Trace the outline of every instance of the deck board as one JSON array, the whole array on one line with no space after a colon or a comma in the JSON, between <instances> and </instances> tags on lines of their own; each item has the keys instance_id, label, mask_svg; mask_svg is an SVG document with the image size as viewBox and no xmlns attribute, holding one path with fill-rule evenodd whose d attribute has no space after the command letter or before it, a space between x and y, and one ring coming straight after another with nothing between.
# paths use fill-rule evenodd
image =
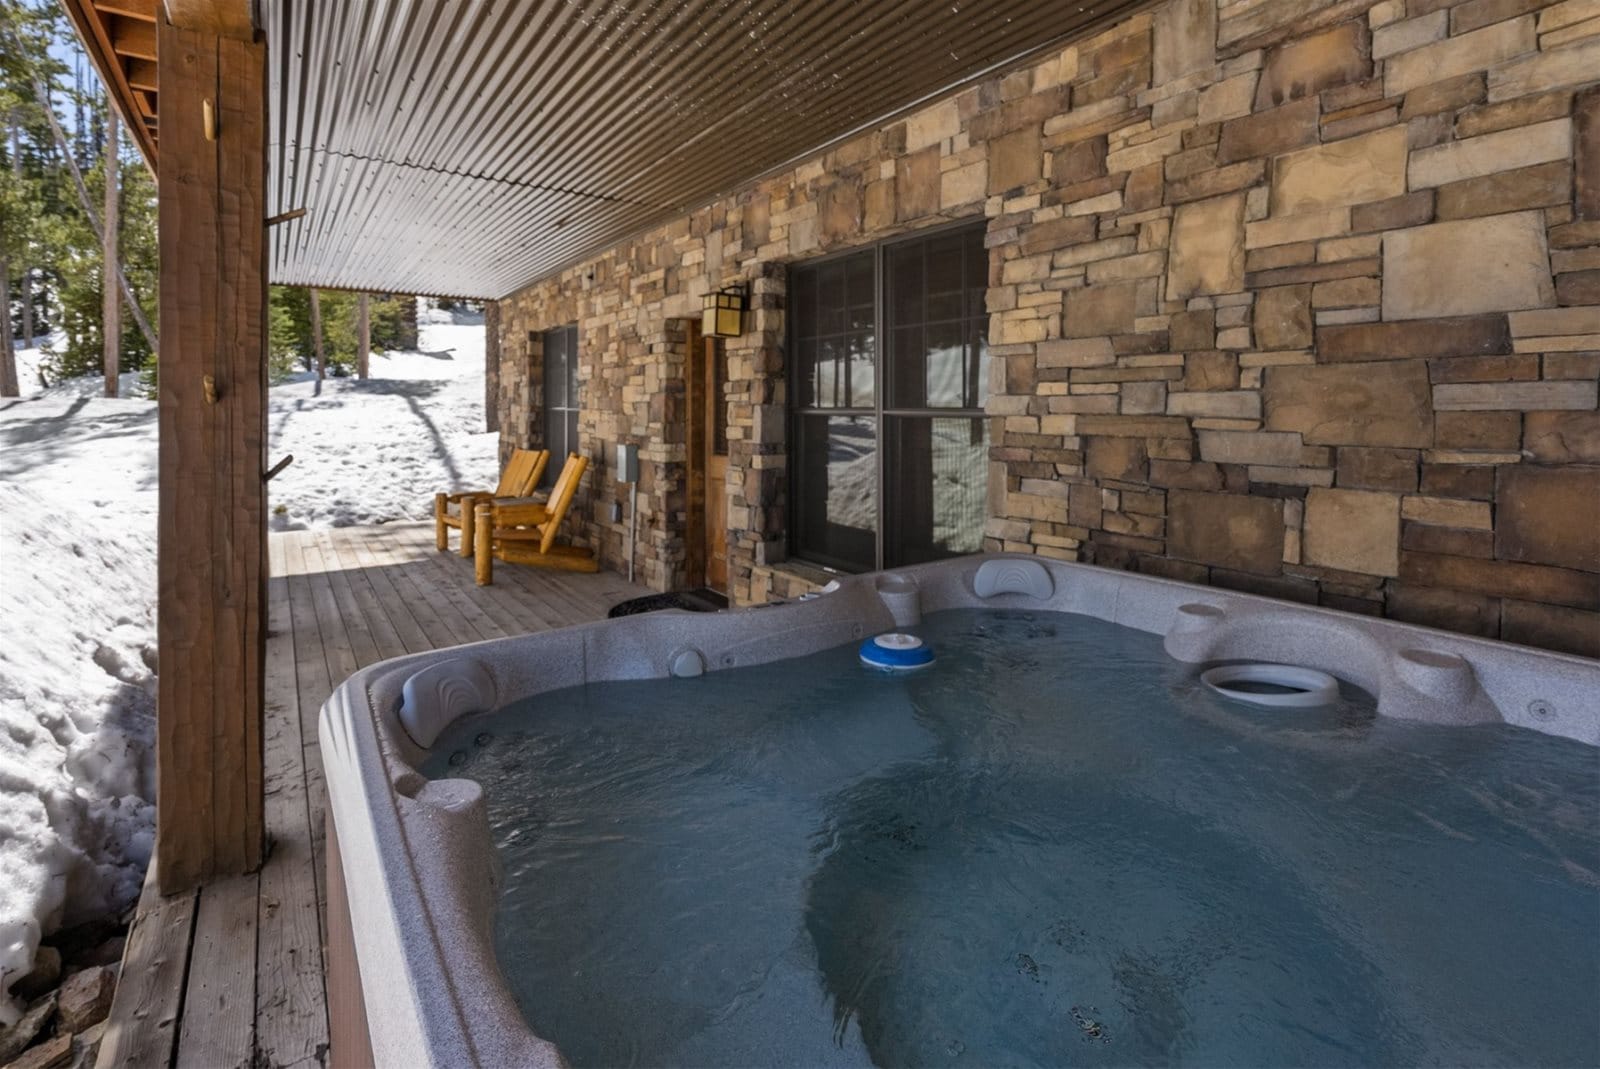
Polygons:
<instances>
[{"instance_id":1,"label":"deck board","mask_svg":"<svg viewBox=\"0 0 1600 1069\"><path fill-rule=\"evenodd\" d=\"M358 668L402 654L601 619L615 602L650 592L614 574L570 575L500 564L493 587L477 588L471 560L435 550L432 523L274 533L269 539L268 628L263 749L268 856L259 872L210 884L199 891L163 899L147 881L127 947L123 973L98 1066L266 1066L313 1069L327 1063L329 1034L323 951L327 931L324 835L325 795L316 719L332 688Z\"/></svg>"}]
</instances>

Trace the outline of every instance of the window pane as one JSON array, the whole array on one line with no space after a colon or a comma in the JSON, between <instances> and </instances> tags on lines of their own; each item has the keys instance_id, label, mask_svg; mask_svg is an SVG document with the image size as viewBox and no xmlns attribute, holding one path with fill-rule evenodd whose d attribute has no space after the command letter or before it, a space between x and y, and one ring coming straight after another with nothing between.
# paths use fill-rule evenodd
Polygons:
<instances>
[{"instance_id":1,"label":"window pane","mask_svg":"<svg viewBox=\"0 0 1600 1069\"><path fill-rule=\"evenodd\" d=\"M892 328L888 370L890 388L886 408L981 408L987 395L987 346L974 344L980 336L986 337L985 284L982 228L976 228L917 241L902 242L886 250L888 318Z\"/></svg>"},{"instance_id":2,"label":"window pane","mask_svg":"<svg viewBox=\"0 0 1600 1069\"><path fill-rule=\"evenodd\" d=\"M850 376L850 384L847 403L850 407L871 408L875 402L876 357L871 330L849 335L844 341L847 348Z\"/></svg>"},{"instance_id":3,"label":"window pane","mask_svg":"<svg viewBox=\"0 0 1600 1069\"><path fill-rule=\"evenodd\" d=\"M966 248L971 242L966 232L929 240L927 254L927 299L926 318L930 321L956 320L962 317L964 310L964 263L966 256Z\"/></svg>"},{"instance_id":4,"label":"window pane","mask_svg":"<svg viewBox=\"0 0 1600 1069\"><path fill-rule=\"evenodd\" d=\"M930 407L972 407L976 398L969 393L967 379L968 358L965 333L961 321L930 324L927 329L926 356L926 404Z\"/></svg>"},{"instance_id":5,"label":"window pane","mask_svg":"<svg viewBox=\"0 0 1600 1069\"><path fill-rule=\"evenodd\" d=\"M911 241L891 246L885 251L886 295L888 301L887 322L892 327L923 322L925 317L923 300L924 288L923 266L924 256L924 242Z\"/></svg>"},{"instance_id":6,"label":"window pane","mask_svg":"<svg viewBox=\"0 0 1600 1069\"><path fill-rule=\"evenodd\" d=\"M986 420L980 418L885 417L889 450L886 501L885 567L895 567L980 551L986 506L988 446Z\"/></svg>"},{"instance_id":7,"label":"window pane","mask_svg":"<svg viewBox=\"0 0 1600 1069\"><path fill-rule=\"evenodd\" d=\"M869 570L875 567L876 547L877 445L871 417L803 416L799 421L798 516L797 549L806 556L842 568Z\"/></svg>"},{"instance_id":8,"label":"window pane","mask_svg":"<svg viewBox=\"0 0 1600 1069\"><path fill-rule=\"evenodd\" d=\"M578 381L579 363L577 339L577 329L574 325L565 331L564 350L566 377L566 404L573 409L579 408L579 392Z\"/></svg>"}]
</instances>

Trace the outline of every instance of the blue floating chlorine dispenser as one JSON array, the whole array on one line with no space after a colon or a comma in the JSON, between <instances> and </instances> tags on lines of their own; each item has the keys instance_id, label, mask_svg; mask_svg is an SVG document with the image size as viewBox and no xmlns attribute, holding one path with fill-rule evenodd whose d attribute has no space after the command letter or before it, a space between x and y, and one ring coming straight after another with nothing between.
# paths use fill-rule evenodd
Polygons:
<instances>
[{"instance_id":1,"label":"blue floating chlorine dispenser","mask_svg":"<svg viewBox=\"0 0 1600 1069\"><path fill-rule=\"evenodd\" d=\"M891 672L911 671L929 666L934 662L934 652L919 637L905 633L891 632L868 639L860 645L859 654L862 663L870 667Z\"/></svg>"}]
</instances>

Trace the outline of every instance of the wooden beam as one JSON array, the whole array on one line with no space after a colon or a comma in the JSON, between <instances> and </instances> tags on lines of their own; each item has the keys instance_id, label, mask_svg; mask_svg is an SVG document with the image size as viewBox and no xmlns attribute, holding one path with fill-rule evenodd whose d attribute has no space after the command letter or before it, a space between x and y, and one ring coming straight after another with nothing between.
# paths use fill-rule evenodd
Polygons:
<instances>
[{"instance_id":1,"label":"wooden beam","mask_svg":"<svg viewBox=\"0 0 1600 1069\"><path fill-rule=\"evenodd\" d=\"M102 12L139 20L154 24L157 19L157 0L92 0L93 7Z\"/></svg>"},{"instance_id":2,"label":"wooden beam","mask_svg":"<svg viewBox=\"0 0 1600 1069\"><path fill-rule=\"evenodd\" d=\"M164 0L167 18L176 27L242 41L253 40L255 31L252 0Z\"/></svg>"},{"instance_id":3,"label":"wooden beam","mask_svg":"<svg viewBox=\"0 0 1600 1069\"><path fill-rule=\"evenodd\" d=\"M157 854L161 890L167 894L259 866L263 843L262 741L266 554L265 450L267 247L265 227L267 122L266 46L162 22L158 24L163 154L159 198L162 342L159 401L158 641L159 645ZM207 140L203 115L209 105L216 117L216 140Z\"/></svg>"},{"instance_id":4,"label":"wooden beam","mask_svg":"<svg viewBox=\"0 0 1600 1069\"><path fill-rule=\"evenodd\" d=\"M158 65L154 62L140 59L128 59L123 61L127 82L133 90L159 91Z\"/></svg>"},{"instance_id":5,"label":"wooden beam","mask_svg":"<svg viewBox=\"0 0 1600 1069\"><path fill-rule=\"evenodd\" d=\"M110 31L113 50L119 55L154 61L157 57L156 28L154 22L147 22L120 16L112 16Z\"/></svg>"},{"instance_id":6,"label":"wooden beam","mask_svg":"<svg viewBox=\"0 0 1600 1069\"><path fill-rule=\"evenodd\" d=\"M116 9L117 13L137 17L135 10L121 11L124 6L134 10L140 6L138 0L111 0L91 4L90 0L60 0L101 80L108 86L124 125L130 132L152 174L156 173L157 152L154 126L144 122L122 62L112 45L108 11ZM150 0L150 14L154 18L154 0Z\"/></svg>"}]
</instances>

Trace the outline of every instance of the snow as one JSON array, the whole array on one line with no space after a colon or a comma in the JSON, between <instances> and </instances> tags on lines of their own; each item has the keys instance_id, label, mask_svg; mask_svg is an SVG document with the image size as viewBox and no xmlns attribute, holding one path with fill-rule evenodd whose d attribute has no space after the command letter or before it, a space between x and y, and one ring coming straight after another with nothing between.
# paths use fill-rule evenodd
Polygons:
<instances>
[{"instance_id":1,"label":"snow","mask_svg":"<svg viewBox=\"0 0 1600 1069\"><path fill-rule=\"evenodd\" d=\"M155 401L134 397L105 399L94 376L39 389L27 356L19 370L26 396L0 401L0 1027L11 1023L19 1009L3 992L29 969L40 938L58 927L126 908L137 896L153 845L157 466ZM456 486L492 486L497 474L496 435L483 433L484 344L481 320L426 309L419 352L374 354L369 381L307 377L272 389L269 404L270 457L293 453L296 461L269 484L273 526L282 528L374 523L427 517L433 491Z\"/></svg>"}]
</instances>

